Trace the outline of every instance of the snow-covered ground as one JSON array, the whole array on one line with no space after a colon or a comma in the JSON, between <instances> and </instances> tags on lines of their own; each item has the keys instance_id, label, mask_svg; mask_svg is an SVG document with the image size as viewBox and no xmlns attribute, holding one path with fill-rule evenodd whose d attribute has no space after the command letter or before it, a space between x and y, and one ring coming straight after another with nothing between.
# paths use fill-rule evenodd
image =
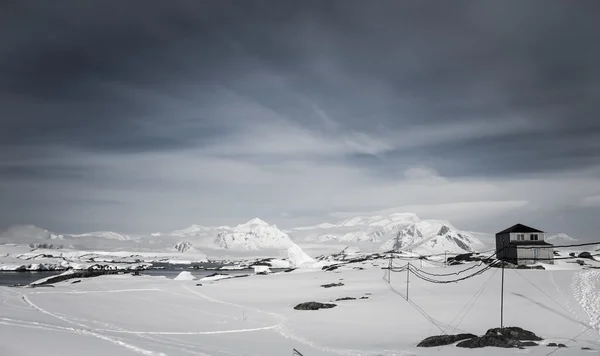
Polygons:
<instances>
[{"instance_id":1,"label":"snow-covered ground","mask_svg":"<svg viewBox=\"0 0 600 356\"><path fill-rule=\"evenodd\" d=\"M355 262L332 271L304 268L290 272L211 281L172 280L160 277L115 275L84 279L74 285L67 281L56 284L54 288L0 288L0 354L4 356L39 355L195 355L287 355L296 349L306 356L319 355L498 355L515 354L546 355L553 351L555 355L580 355L600 352L600 270L585 269L569 260L560 260L548 270L505 270L505 325L517 325L533 331L545 338L542 345L525 349L459 349L454 346L418 348L414 345L424 338L435 334L467 332L482 334L489 328L499 326L501 270L496 268L457 283L442 284L426 282L410 274L409 301L405 301L407 284L406 272L388 274L383 268L389 261L384 259ZM294 305L309 301L337 303L336 308L314 311L294 311ZM450 274L469 268L474 264L430 268L438 263L426 263L421 267L431 274ZM561 349L545 346L550 342L564 343L568 348ZM411 261L396 259L393 266L402 267ZM344 283L338 287L322 288L321 284ZM433 277L439 280L453 279L457 276ZM344 297L353 297L357 300L334 301ZM412 261L420 269L420 261ZM582 347L594 349L585 352Z\"/></svg>"},{"instance_id":2,"label":"snow-covered ground","mask_svg":"<svg viewBox=\"0 0 600 356\"><path fill-rule=\"evenodd\" d=\"M66 249L33 249L25 245L4 244L0 246L0 271L26 271L59 270L73 269L78 270L87 269L94 266L101 266L113 269L133 269L144 268L155 262L178 264L188 264L206 261L206 255L199 253L180 254L173 252L142 252L120 251L90 251Z\"/></svg>"}]
</instances>

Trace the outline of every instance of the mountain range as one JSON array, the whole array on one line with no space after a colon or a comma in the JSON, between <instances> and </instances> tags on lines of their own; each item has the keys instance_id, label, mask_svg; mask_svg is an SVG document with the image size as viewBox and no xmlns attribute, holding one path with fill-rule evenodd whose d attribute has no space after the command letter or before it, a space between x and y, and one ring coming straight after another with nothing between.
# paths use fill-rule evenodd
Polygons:
<instances>
[{"instance_id":1,"label":"mountain range","mask_svg":"<svg viewBox=\"0 0 600 356\"><path fill-rule=\"evenodd\" d=\"M444 253L446 251L456 253L470 252L482 248L483 244L475 234L459 230L447 221L439 220L423 220L413 213L391 213L393 214L354 217L334 223L324 223L319 225L282 230L277 227L257 218L236 226L220 226L216 227L193 225L180 230L142 235L128 235L105 231L81 234L56 234L34 226L16 226L0 233L0 242L37 243L54 239L64 240L64 245L71 245L77 248L98 248L110 250L125 250L129 249L153 251L157 250L181 253L210 250L252 252L271 250L287 250L297 244L301 246L314 245L318 246L326 245L341 249L347 246L359 246L363 250L404 250L426 254Z\"/></svg>"}]
</instances>

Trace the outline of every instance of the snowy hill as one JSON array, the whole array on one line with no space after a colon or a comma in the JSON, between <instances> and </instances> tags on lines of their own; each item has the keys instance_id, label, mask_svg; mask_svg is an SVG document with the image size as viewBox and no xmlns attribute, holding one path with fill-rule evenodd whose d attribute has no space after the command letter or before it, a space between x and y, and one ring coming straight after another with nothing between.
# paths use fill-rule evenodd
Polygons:
<instances>
[{"instance_id":1,"label":"snowy hill","mask_svg":"<svg viewBox=\"0 0 600 356\"><path fill-rule=\"evenodd\" d=\"M229 249L253 250L266 249L286 249L294 245L294 244L287 234L278 229L275 225L271 225L257 218L256 218L232 228L221 227L222 231L219 232L214 240L214 244L220 248Z\"/></svg>"},{"instance_id":2,"label":"snowy hill","mask_svg":"<svg viewBox=\"0 0 600 356\"><path fill-rule=\"evenodd\" d=\"M122 241L126 241L135 240L131 236L109 231L99 231L95 232L80 234L73 234L67 236L77 238L101 238L111 240Z\"/></svg>"},{"instance_id":3,"label":"snowy hill","mask_svg":"<svg viewBox=\"0 0 600 356\"><path fill-rule=\"evenodd\" d=\"M193 246L191 242L187 241L181 241L177 243L173 246L173 250L184 253L187 252L195 252L196 250Z\"/></svg>"},{"instance_id":4,"label":"snowy hill","mask_svg":"<svg viewBox=\"0 0 600 356\"><path fill-rule=\"evenodd\" d=\"M19 243L27 243L36 242L42 240L60 240L65 239L63 235L56 234L44 229L38 227L34 225L16 225L8 228L0 233L0 241Z\"/></svg>"},{"instance_id":5,"label":"snowy hill","mask_svg":"<svg viewBox=\"0 0 600 356\"><path fill-rule=\"evenodd\" d=\"M376 243L384 241L396 236L397 232L410 225L420 220L414 213L394 213L387 215L361 216L352 218L341 221L335 224L326 223L309 227L301 227L290 230L292 237L297 241L322 242L359 243Z\"/></svg>"},{"instance_id":6,"label":"snowy hill","mask_svg":"<svg viewBox=\"0 0 600 356\"><path fill-rule=\"evenodd\" d=\"M386 250L413 251L413 252L430 254L443 253L446 251L454 253L460 253L471 252L484 245L477 238L466 232L459 230L452 226L449 222L441 220L421 220L399 231L395 237L382 244L380 248Z\"/></svg>"}]
</instances>

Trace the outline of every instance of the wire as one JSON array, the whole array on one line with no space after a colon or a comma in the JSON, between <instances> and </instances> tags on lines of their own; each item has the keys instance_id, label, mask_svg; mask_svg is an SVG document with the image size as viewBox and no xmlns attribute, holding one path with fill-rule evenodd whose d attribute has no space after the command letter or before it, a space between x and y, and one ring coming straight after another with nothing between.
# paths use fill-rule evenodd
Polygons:
<instances>
[{"instance_id":1,"label":"wire","mask_svg":"<svg viewBox=\"0 0 600 356\"><path fill-rule=\"evenodd\" d=\"M412 266L412 268L426 275L433 276L447 276L458 275L462 273L473 269L480 266L484 263L482 260L481 262L470 267L466 269L455 272L443 274L436 274L428 272L425 271L416 267Z\"/></svg>"},{"instance_id":2,"label":"wire","mask_svg":"<svg viewBox=\"0 0 600 356\"><path fill-rule=\"evenodd\" d=\"M479 299L498 271L499 270L495 270L468 302L459 312L456 317L452 319L451 324L453 323L456 318L460 315L465 308L467 308L465 312L456 325L452 330L451 333L454 333L461 323L466 316L470 311L477 301Z\"/></svg>"},{"instance_id":3,"label":"wire","mask_svg":"<svg viewBox=\"0 0 600 356\"><path fill-rule=\"evenodd\" d=\"M413 265L409 265L409 270L412 274L421 279L428 282L433 283L438 283L443 284L454 283L465 280L469 278L471 278L481 274L489 270L494 267L494 264L491 264L476 272L458 279L450 280L438 280L424 276L420 275L417 271L416 272L412 266Z\"/></svg>"},{"instance_id":4,"label":"wire","mask_svg":"<svg viewBox=\"0 0 600 356\"><path fill-rule=\"evenodd\" d=\"M592 242L588 243L575 244L567 245L562 245L558 246L552 245L513 245L514 246L518 246L518 248L559 248L576 247L580 247L596 245L600 245L600 242Z\"/></svg>"}]
</instances>

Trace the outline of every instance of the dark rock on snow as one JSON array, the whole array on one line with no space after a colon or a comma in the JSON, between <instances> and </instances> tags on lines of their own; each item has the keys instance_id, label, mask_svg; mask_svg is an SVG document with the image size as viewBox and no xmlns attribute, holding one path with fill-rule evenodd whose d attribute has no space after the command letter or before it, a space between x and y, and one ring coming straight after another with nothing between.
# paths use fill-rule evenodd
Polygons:
<instances>
[{"instance_id":1,"label":"dark rock on snow","mask_svg":"<svg viewBox=\"0 0 600 356\"><path fill-rule=\"evenodd\" d=\"M539 341L544 340L533 332L517 327L506 327L504 328L497 328L489 329L486 333L486 335L498 335L513 339L520 340L528 340Z\"/></svg>"},{"instance_id":2,"label":"dark rock on snow","mask_svg":"<svg viewBox=\"0 0 600 356\"><path fill-rule=\"evenodd\" d=\"M311 310L328 309L337 306L336 304L330 303L310 302L304 302L306 303L301 303L294 307L295 310Z\"/></svg>"},{"instance_id":3,"label":"dark rock on snow","mask_svg":"<svg viewBox=\"0 0 600 356\"><path fill-rule=\"evenodd\" d=\"M344 297L336 299L336 301L354 300L356 300L356 298L352 297Z\"/></svg>"},{"instance_id":4,"label":"dark rock on snow","mask_svg":"<svg viewBox=\"0 0 600 356\"><path fill-rule=\"evenodd\" d=\"M358 299L369 299L369 297L367 296L363 296Z\"/></svg>"},{"instance_id":5,"label":"dark rock on snow","mask_svg":"<svg viewBox=\"0 0 600 356\"><path fill-rule=\"evenodd\" d=\"M455 346L465 348L479 348L491 346L494 347L508 348L512 348L519 347L521 342L519 340L511 339L507 338L503 336L493 335L484 335L484 336L473 338L460 342Z\"/></svg>"},{"instance_id":6,"label":"dark rock on snow","mask_svg":"<svg viewBox=\"0 0 600 356\"><path fill-rule=\"evenodd\" d=\"M209 275L205 276L208 277L213 277L221 275L229 275L224 273L220 273L214 272L216 273L213 273Z\"/></svg>"},{"instance_id":7,"label":"dark rock on snow","mask_svg":"<svg viewBox=\"0 0 600 356\"><path fill-rule=\"evenodd\" d=\"M196 286L202 286L202 284L201 283L197 283Z\"/></svg>"},{"instance_id":8,"label":"dark rock on snow","mask_svg":"<svg viewBox=\"0 0 600 356\"><path fill-rule=\"evenodd\" d=\"M585 251L583 252L582 252L576 257L583 258L593 259L593 257L590 252Z\"/></svg>"},{"instance_id":9,"label":"dark rock on snow","mask_svg":"<svg viewBox=\"0 0 600 356\"><path fill-rule=\"evenodd\" d=\"M463 341L457 344L456 347L473 348L478 348L490 346L497 347L508 348L530 346L536 346L537 344L530 341L539 341L543 339L532 332L518 327L507 327L505 328L497 328L489 329L484 336L478 337Z\"/></svg>"},{"instance_id":10,"label":"dark rock on snow","mask_svg":"<svg viewBox=\"0 0 600 356\"><path fill-rule=\"evenodd\" d=\"M459 334L455 335L440 335L428 337L421 341L416 347L432 347L448 345L456 343L456 342L468 339L476 338L478 336L471 334Z\"/></svg>"},{"instance_id":11,"label":"dark rock on snow","mask_svg":"<svg viewBox=\"0 0 600 356\"><path fill-rule=\"evenodd\" d=\"M344 286L344 284L340 282L341 283L331 283L322 285L320 286L324 288L328 288L335 287Z\"/></svg>"},{"instance_id":12,"label":"dark rock on snow","mask_svg":"<svg viewBox=\"0 0 600 356\"><path fill-rule=\"evenodd\" d=\"M327 271L332 271L340 267L342 265L338 264L333 264L335 265L324 266L323 265L322 270Z\"/></svg>"}]
</instances>

